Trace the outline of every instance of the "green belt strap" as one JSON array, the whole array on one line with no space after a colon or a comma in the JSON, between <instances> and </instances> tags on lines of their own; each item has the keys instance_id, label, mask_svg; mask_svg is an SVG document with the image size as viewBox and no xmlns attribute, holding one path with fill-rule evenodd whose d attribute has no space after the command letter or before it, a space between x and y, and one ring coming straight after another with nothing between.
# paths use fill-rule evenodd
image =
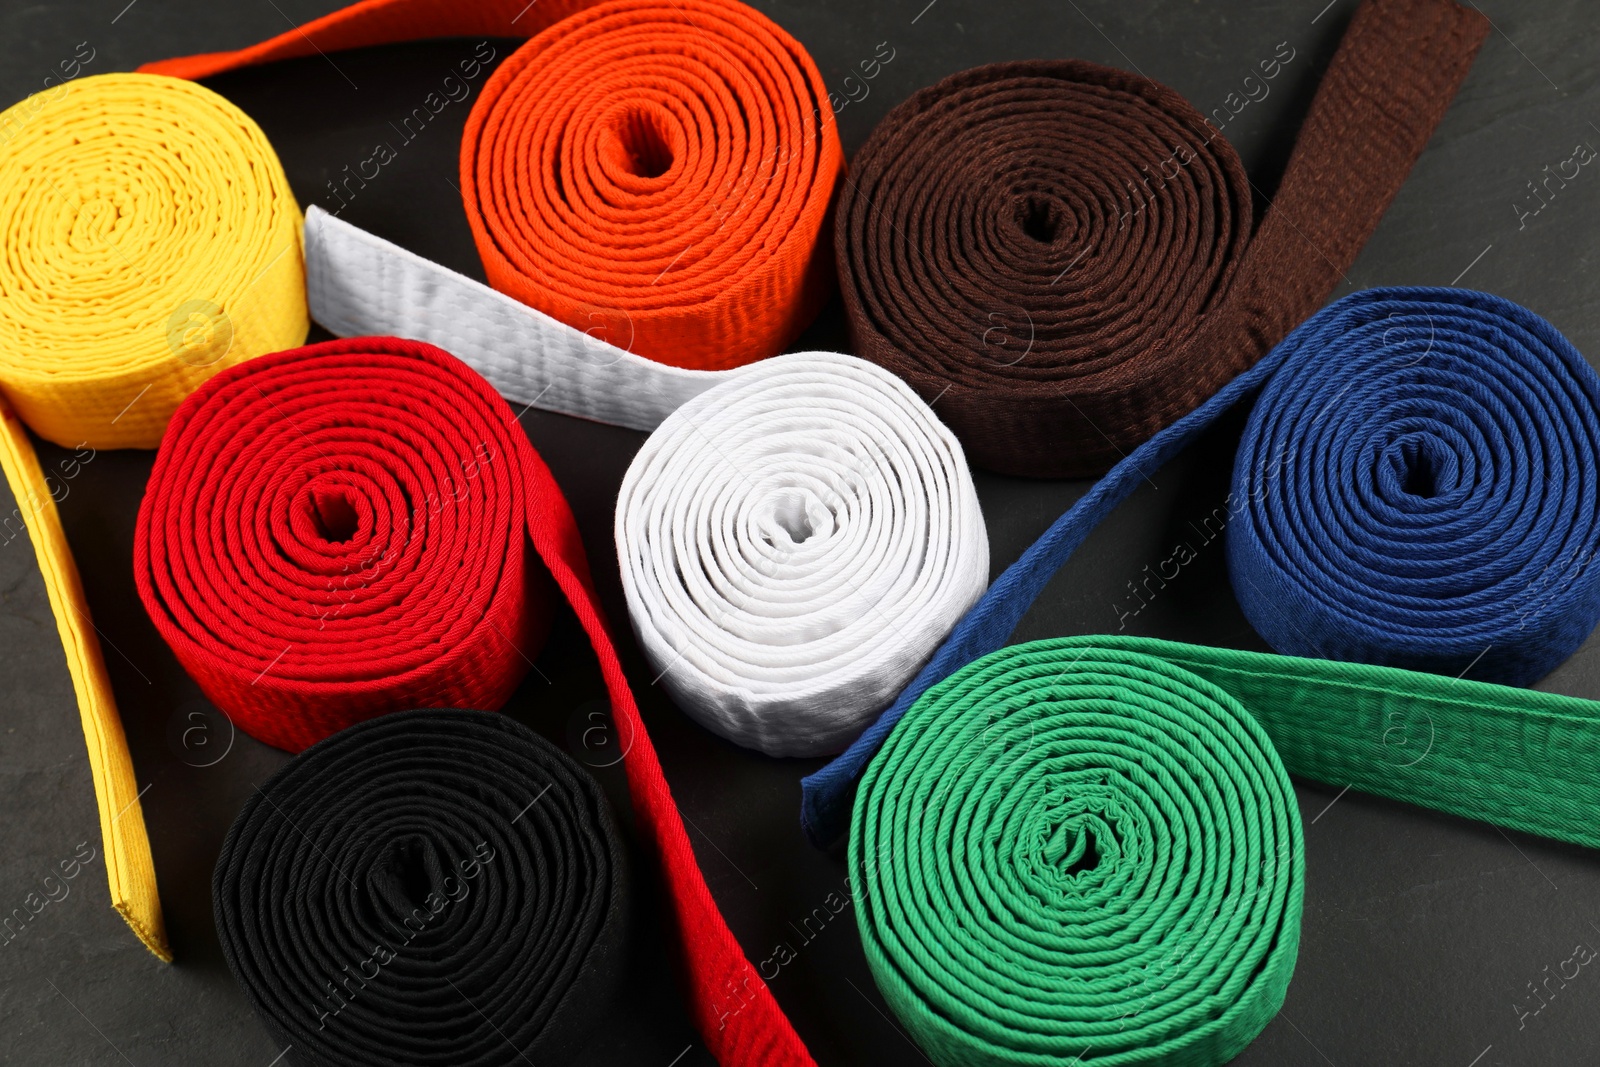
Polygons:
<instances>
[{"instance_id":1,"label":"green belt strap","mask_svg":"<svg viewBox=\"0 0 1600 1067\"><path fill-rule=\"evenodd\" d=\"M911 707L867 769L855 802L848 865L864 947L878 985L921 1046L938 1065L1218 1065L1239 1054L1279 1009L1297 957L1305 849L1289 773L1588 846L1600 845L1600 703L1389 668L1201 647L1150 639L1091 635L1001 648L935 685Z\"/></svg>"}]
</instances>

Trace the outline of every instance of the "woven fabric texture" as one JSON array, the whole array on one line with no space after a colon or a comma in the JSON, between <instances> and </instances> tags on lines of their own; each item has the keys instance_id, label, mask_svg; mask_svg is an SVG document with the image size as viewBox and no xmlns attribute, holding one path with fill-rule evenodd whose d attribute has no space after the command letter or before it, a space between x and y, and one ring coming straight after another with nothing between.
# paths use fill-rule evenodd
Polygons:
<instances>
[{"instance_id":1,"label":"woven fabric texture","mask_svg":"<svg viewBox=\"0 0 1600 1067\"><path fill-rule=\"evenodd\" d=\"M158 454L136 528L135 575L141 598L163 637L213 702L249 733L280 746L301 749L361 719L419 706L460 707L477 695L492 710L507 698L549 622L542 589L552 580L590 639L605 681L643 846L660 864L663 905L681 945L687 1005L704 1042L721 1064L805 1064L813 1062L761 978L747 960L712 900L620 664L597 600L576 523L560 489L506 404L482 377L444 351L422 343L382 337L334 341L265 356L217 375L180 407ZM743 1008L731 1016L718 1009L730 990L740 990ZM528 539L544 568L525 569Z\"/></svg>"},{"instance_id":2,"label":"woven fabric texture","mask_svg":"<svg viewBox=\"0 0 1600 1067\"><path fill-rule=\"evenodd\" d=\"M1237 1055L1280 1009L1296 959L1302 906L1304 853L1298 808L1285 769L1261 725L1229 693L1156 655L1082 639L1012 646L975 662L926 693L900 722L864 777L854 809L848 868L869 968L888 1003L933 1062L943 1067L1084 1064L1213 1067Z\"/></svg>"},{"instance_id":3,"label":"woven fabric texture","mask_svg":"<svg viewBox=\"0 0 1600 1067\"><path fill-rule=\"evenodd\" d=\"M0 231L6 238L0 261L0 388L33 432L68 448L155 448L174 409L200 383L229 364L302 343L309 328L301 253L301 215L276 154L257 124L221 96L193 83L144 73L89 76L28 98L0 114L0 130L12 131L0 156Z\"/></svg>"},{"instance_id":4,"label":"woven fabric texture","mask_svg":"<svg viewBox=\"0 0 1600 1067\"><path fill-rule=\"evenodd\" d=\"M1343 278L1440 120L1488 30L1484 17L1449 0L1366 0L1357 11L1319 87L1273 200L1257 227L1252 221L1251 186L1234 151L1215 127L1173 90L1137 75L1075 60L994 64L955 74L893 108L858 153L840 195L835 246L854 352L899 374L939 409L977 465L1005 473L1045 477L1098 475L1154 433L1194 408L1316 310Z\"/></svg>"},{"instance_id":5,"label":"woven fabric texture","mask_svg":"<svg viewBox=\"0 0 1600 1067\"><path fill-rule=\"evenodd\" d=\"M268 59L421 37L469 34L536 35L502 63L486 83L468 118L461 151L461 186L467 217L492 286L607 344L671 365L702 370L726 369L781 352L817 314L833 286L832 253L823 228L844 161L823 79L804 47L771 20L738 0L610 0L597 4L461 4L446 0L369 0L242 53L150 63L141 69L197 77Z\"/></svg>"},{"instance_id":6,"label":"woven fabric texture","mask_svg":"<svg viewBox=\"0 0 1600 1067\"><path fill-rule=\"evenodd\" d=\"M811 756L839 752L892 700L986 587L989 565L987 536L975 489L958 441L903 382L869 362L829 352L774 356L699 395L670 416L636 454L619 490L614 533L631 622L658 681L689 716L725 738L773 756Z\"/></svg>"},{"instance_id":7,"label":"woven fabric texture","mask_svg":"<svg viewBox=\"0 0 1600 1067\"><path fill-rule=\"evenodd\" d=\"M214 378L180 407L158 452L137 519L134 567L139 594L157 628L204 694L245 732L269 744L296 752L366 717L408 707L500 707L523 677L547 632L552 608L547 585L524 566L529 485L523 469L527 437L482 379L455 362L377 340L353 339L274 354Z\"/></svg>"},{"instance_id":8,"label":"woven fabric texture","mask_svg":"<svg viewBox=\"0 0 1600 1067\"><path fill-rule=\"evenodd\" d=\"M625 847L597 782L562 751L509 717L480 711L420 710L385 716L342 731L299 755L251 795L228 833L214 870L213 901L218 937L230 970L290 1063L313 1067L392 1064L486 1067L567 1062L614 1003L628 962L628 883Z\"/></svg>"},{"instance_id":9,"label":"woven fabric texture","mask_svg":"<svg viewBox=\"0 0 1600 1067\"><path fill-rule=\"evenodd\" d=\"M140 70L188 79L201 79L246 66L349 49L435 38L463 36L531 37L573 14L595 7L595 0L491 0L360 0L354 4L292 28L276 36L246 48L167 59L143 64Z\"/></svg>"},{"instance_id":10,"label":"woven fabric texture","mask_svg":"<svg viewBox=\"0 0 1600 1067\"><path fill-rule=\"evenodd\" d=\"M305 248L307 295L312 319L337 336L391 335L426 342L451 352L481 374L516 408L532 407L649 432L687 400L743 371L741 367L726 371L693 370L651 360L609 342L603 329L580 330L480 283L359 228L314 205L306 211Z\"/></svg>"},{"instance_id":11,"label":"woven fabric texture","mask_svg":"<svg viewBox=\"0 0 1600 1067\"><path fill-rule=\"evenodd\" d=\"M1589 499L1593 499L1596 377L1554 328L1525 309L1492 295L1453 289L1383 288L1351 294L1316 314L1257 365L1118 464L999 577L891 708L839 759L805 780L802 820L816 843L829 844L845 832L852 786L897 719L931 684L1005 643L1043 587L1112 508L1233 405L1268 387L1245 435L1226 508L1229 563L1237 596L1264 636L1297 652L1512 678L1536 676L1573 651L1596 621L1596 578L1586 570L1598 540ZM1302 394L1315 388L1322 401L1302 406ZM1337 566L1347 575L1336 582L1327 573Z\"/></svg>"},{"instance_id":12,"label":"woven fabric texture","mask_svg":"<svg viewBox=\"0 0 1600 1067\"><path fill-rule=\"evenodd\" d=\"M74 470L84 453L75 453L63 471L47 473L40 464L25 426L4 398L0 396L0 466L17 504L7 526L17 521L28 531L62 645L84 732L104 850L111 904L150 951L165 962L172 961L134 767L78 572L57 511L54 495L62 484L59 476Z\"/></svg>"},{"instance_id":13,"label":"woven fabric texture","mask_svg":"<svg viewBox=\"0 0 1600 1067\"><path fill-rule=\"evenodd\" d=\"M42 471L25 428L75 452L64 464L85 463L99 448L154 447L177 404L202 381L230 364L303 341L309 326L302 277L299 210L273 150L256 124L222 97L189 82L140 73L85 77L33 95L0 112L0 239L0 460L36 553L78 701L96 790L112 905L159 958L170 959L134 772L90 615L53 499L63 473Z\"/></svg>"},{"instance_id":14,"label":"woven fabric texture","mask_svg":"<svg viewBox=\"0 0 1600 1067\"><path fill-rule=\"evenodd\" d=\"M1273 648L1284 654L1384 664L1514 685L1534 683L1574 653L1600 620L1600 471L1600 378L1571 343L1543 318L1507 300L1460 290L1374 290L1335 304L1294 333L1275 357L1277 368L1256 401L1235 461L1230 497L1204 523L1224 523L1233 590L1246 616Z\"/></svg>"},{"instance_id":15,"label":"woven fabric texture","mask_svg":"<svg viewBox=\"0 0 1600 1067\"><path fill-rule=\"evenodd\" d=\"M984 655L928 690L894 728L855 798L849 858L858 921L874 976L893 1008L932 1059L942 1065L1091 1063L1211 1066L1231 1060L1270 1020L1282 1002L1298 944L1304 858L1298 813L1284 772L1593 848L1600 845L1594 814L1600 799L1592 768L1600 753L1600 702L1385 667L1193 646L1144 638L1090 636L1034 641Z\"/></svg>"}]
</instances>

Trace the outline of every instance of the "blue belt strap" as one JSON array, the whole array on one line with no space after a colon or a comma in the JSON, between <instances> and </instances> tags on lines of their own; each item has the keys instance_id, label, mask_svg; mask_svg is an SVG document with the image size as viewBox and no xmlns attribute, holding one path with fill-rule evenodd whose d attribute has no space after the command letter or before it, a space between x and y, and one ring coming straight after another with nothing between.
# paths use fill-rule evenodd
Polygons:
<instances>
[{"instance_id":1,"label":"blue belt strap","mask_svg":"<svg viewBox=\"0 0 1600 1067\"><path fill-rule=\"evenodd\" d=\"M1600 471L1600 379L1560 331L1524 307L1490 294L1447 288L1375 288L1352 294L1324 308L1200 407L1151 438L1104 476L991 585L897 700L841 756L803 781L802 825L813 842L826 848L847 835L855 784L896 723L925 690L973 660L1003 646L1047 583L1105 516L1146 478L1247 395L1260 392L1241 443L1224 516L1230 574L1244 614L1272 647L1285 654L1382 664L1519 685L1533 682L1570 656L1600 620L1600 568L1588 567L1600 544L1596 500Z\"/></svg>"}]
</instances>

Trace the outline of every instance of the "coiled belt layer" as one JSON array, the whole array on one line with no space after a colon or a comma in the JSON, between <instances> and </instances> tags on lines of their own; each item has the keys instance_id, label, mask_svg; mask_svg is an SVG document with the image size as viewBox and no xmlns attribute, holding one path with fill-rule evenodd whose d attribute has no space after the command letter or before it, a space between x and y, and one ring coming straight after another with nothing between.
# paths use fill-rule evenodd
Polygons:
<instances>
[{"instance_id":1,"label":"coiled belt layer","mask_svg":"<svg viewBox=\"0 0 1600 1067\"><path fill-rule=\"evenodd\" d=\"M303 284L300 213L275 153L256 124L220 96L188 82L143 73L85 77L32 96L0 113L0 242L0 463L17 502L15 515L33 540L79 704L96 789L112 905L158 957L170 959L134 772L79 578L53 502L70 470L42 471L24 427L77 452L74 463L88 462L99 448L154 447L176 405L212 373L248 358L303 342L309 325Z\"/></svg>"},{"instance_id":2,"label":"coiled belt layer","mask_svg":"<svg viewBox=\"0 0 1600 1067\"><path fill-rule=\"evenodd\" d=\"M1358 9L1318 90L1270 207L1252 233L1251 186L1234 151L1213 125L1173 90L1134 74L1077 61L1005 63L964 71L918 93L889 113L859 152L839 198L835 244L854 352L901 375L938 407L976 464L1007 473L1035 476L1096 476L1141 442L1206 399L1323 304L1371 233L1452 99L1489 27L1483 16L1447 0L1369 0Z\"/></svg>"},{"instance_id":3,"label":"coiled belt layer","mask_svg":"<svg viewBox=\"0 0 1600 1067\"><path fill-rule=\"evenodd\" d=\"M1052 1064L1071 1061L1216 1067L1241 1051L1278 1011L1293 968L1299 937L1304 858L1299 814L1284 771L1592 847L1600 847L1594 763L1600 756L1600 703L1391 668L1198 647L1149 639L1097 636L1045 640L1005 648L977 659L925 692L898 724L868 769L854 804L849 863L867 959L885 996L932 1059L942 1065Z\"/></svg>"},{"instance_id":4,"label":"coiled belt layer","mask_svg":"<svg viewBox=\"0 0 1600 1067\"><path fill-rule=\"evenodd\" d=\"M622 983L628 920L626 854L605 799L594 780L551 743L506 716L477 711L423 710L396 713L352 727L303 752L253 793L233 823L215 866L213 899L218 935L230 969L292 1063L334 1067L367 1064L507 1065L520 1062L562 1063L577 1050Z\"/></svg>"},{"instance_id":5,"label":"coiled belt layer","mask_svg":"<svg viewBox=\"0 0 1600 1067\"><path fill-rule=\"evenodd\" d=\"M614 532L634 632L660 680L687 713L721 736L778 757L839 752L894 696L986 586L989 562L987 538L977 496L958 441L903 382L870 363L833 353L802 353L767 359L684 404L648 439L630 466L619 493Z\"/></svg>"},{"instance_id":6,"label":"coiled belt layer","mask_svg":"<svg viewBox=\"0 0 1600 1067\"><path fill-rule=\"evenodd\" d=\"M1081 638L1013 646L977 661L926 693L898 724L862 780L853 815L849 868L859 927L873 976L897 1015L940 1067L1065 1063L1216 1065L1228 1061L1248 1044L1280 1008L1296 959L1303 892L1303 840L1294 793L1268 733L1229 692L1133 643Z\"/></svg>"},{"instance_id":7,"label":"coiled belt layer","mask_svg":"<svg viewBox=\"0 0 1600 1067\"><path fill-rule=\"evenodd\" d=\"M1515 685L1532 684L1568 658L1600 621L1600 569L1592 565L1600 546L1600 378L1568 340L1538 315L1506 300L1464 290L1372 290L1340 301L1293 333L1274 357L1276 370L1256 401L1238 453L1224 515L1231 580L1244 614L1274 649L1285 654L1385 664Z\"/></svg>"},{"instance_id":8,"label":"coiled belt layer","mask_svg":"<svg viewBox=\"0 0 1600 1067\"><path fill-rule=\"evenodd\" d=\"M147 64L143 69L194 77L297 53L435 36L536 34L490 76L468 119L461 150L461 184L467 217L492 286L599 343L600 367L613 349L674 367L707 372L737 366L781 352L813 318L832 288L833 266L823 226L844 161L821 75L801 44L765 16L736 0L613 0L545 5L403 0L359 4L250 50ZM460 316L419 315L394 288L346 280L339 283L365 306L331 309L329 329L392 332L405 320L412 334L473 359L478 345L459 345ZM524 353L548 383L596 369L564 364L561 352ZM411 269L390 258L386 270ZM560 404L561 390L541 402Z\"/></svg>"},{"instance_id":9,"label":"coiled belt layer","mask_svg":"<svg viewBox=\"0 0 1600 1067\"><path fill-rule=\"evenodd\" d=\"M575 328L517 300L363 230L314 205L306 211L305 232L307 295L312 319L337 336L393 335L431 343L453 353L482 375L511 403L650 432L687 400L740 372L686 369L649 359L611 342L604 327Z\"/></svg>"}]
</instances>

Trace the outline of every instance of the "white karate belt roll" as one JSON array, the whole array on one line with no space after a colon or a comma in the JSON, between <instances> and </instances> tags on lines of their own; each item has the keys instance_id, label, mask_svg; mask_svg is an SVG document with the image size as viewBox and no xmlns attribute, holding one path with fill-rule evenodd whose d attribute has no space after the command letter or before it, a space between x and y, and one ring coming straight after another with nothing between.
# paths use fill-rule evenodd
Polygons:
<instances>
[{"instance_id":1,"label":"white karate belt roll","mask_svg":"<svg viewBox=\"0 0 1600 1067\"><path fill-rule=\"evenodd\" d=\"M598 331L583 332L482 284L311 206L307 209L304 228L308 304L312 319L337 336L389 335L434 344L457 356L484 376L509 402L640 430L652 430L688 399L744 370L704 371L675 367L640 356L606 340Z\"/></svg>"},{"instance_id":2,"label":"white karate belt roll","mask_svg":"<svg viewBox=\"0 0 1600 1067\"><path fill-rule=\"evenodd\" d=\"M639 642L667 691L688 715L724 738L774 756L814 756L841 751L892 700L986 587L990 561L986 531L965 456L955 437L905 383L887 371L852 356L815 352L777 356L751 365L683 404L648 439L623 478L616 514L615 535L629 614Z\"/></svg>"}]
</instances>

